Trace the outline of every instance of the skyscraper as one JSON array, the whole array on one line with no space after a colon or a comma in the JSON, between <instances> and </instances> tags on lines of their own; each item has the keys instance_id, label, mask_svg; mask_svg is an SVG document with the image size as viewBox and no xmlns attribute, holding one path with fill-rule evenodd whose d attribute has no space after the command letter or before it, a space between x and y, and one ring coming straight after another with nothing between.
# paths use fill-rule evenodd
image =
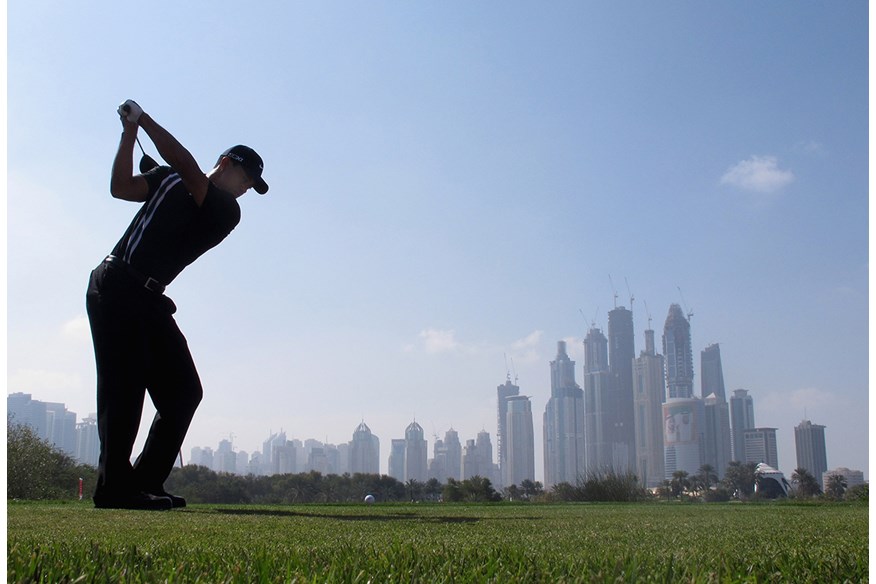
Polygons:
<instances>
[{"instance_id":1,"label":"skyscraper","mask_svg":"<svg viewBox=\"0 0 876 584\"><path fill-rule=\"evenodd\" d=\"M507 410L505 427L507 431L506 454L505 465L502 469L504 486L519 485L525 480L535 481L534 456L534 439L533 422L530 397L518 395L507 397Z\"/></svg>"},{"instance_id":2,"label":"skyscraper","mask_svg":"<svg viewBox=\"0 0 876 584\"><path fill-rule=\"evenodd\" d=\"M683 314L680 305L672 304L665 322L663 340L663 349L665 357L667 398L689 398L693 396L693 361L691 347L691 341L690 324Z\"/></svg>"},{"instance_id":3,"label":"skyscraper","mask_svg":"<svg viewBox=\"0 0 876 584\"><path fill-rule=\"evenodd\" d=\"M731 459L730 425L729 416L729 407L726 401L720 399L716 393L712 393L703 399L704 405L704 453L703 464L708 464L713 468L719 479L723 479L724 473Z\"/></svg>"},{"instance_id":4,"label":"skyscraper","mask_svg":"<svg viewBox=\"0 0 876 584\"><path fill-rule=\"evenodd\" d=\"M693 476L698 472L703 463L704 453L704 409L703 400L695 397L688 398L669 398L663 405L664 452L665 478L670 480L675 472L682 470Z\"/></svg>"},{"instance_id":5,"label":"skyscraper","mask_svg":"<svg viewBox=\"0 0 876 584\"><path fill-rule=\"evenodd\" d=\"M477 434L477 440L471 439L467 440L463 452L463 471L462 478L467 479L477 476L489 479L492 484L497 484L497 478L494 471L499 467L493 463L492 456L492 444L489 433L483 430Z\"/></svg>"},{"instance_id":6,"label":"skyscraper","mask_svg":"<svg viewBox=\"0 0 876 584\"><path fill-rule=\"evenodd\" d=\"M406 429L405 434L404 481L415 480L421 482L425 482L428 478L427 460L428 456L427 445L422 427L414 420Z\"/></svg>"},{"instance_id":7,"label":"skyscraper","mask_svg":"<svg viewBox=\"0 0 876 584\"><path fill-rule=\"evenodd\" d=\"M720 350L718 343L707 346L701 353L701 396L704 397L714 393L720 401L726 401L726 396L723 373Z\"/></svg>"},{"instance_id":8,"label":"skyscraper","mask_svg":"<svg viewBox=\"0 0 876 584\"><path fill-rule=\"evenodd\" d=\"M89 465L94 467L98 467L99 451L99 439L97 429L96 413L91 416L84 418L82 422L77 424L76 433L77 440L76 453L76 458L80 463Z\"/></svg>"},{"instance_id":9,"label":"skyscraper","mask_svg":"<svg viewBox=\"0 0 876 584\"><path fill-rule=\"evenodd\" d=\"M826 453L825 432L825 426L814 424L809 420L804 420L794 428L796 448L797 468L803 468L809 471L818 481L823 491L823 474L828 470Z\"/></svg>"},{"instance_id":10,"label":"skyscraper","mask_svg":"<svg viewBox=\"0 0 876 584\"><path fill-rule=\"evenodd\" d=\"M559 341L557 358L550 363L551 373L551 396L547 403L544 416L544 449L545 489L564 481L574 485L585 469L583 390L575 383L574 364L567 354L565 341Z\"/></svg>"},{"instance_id":11,"label":"skyscraper","mask_svg":"<svg viewBox=\"0 0 876 584\"><path fill-rule=\"evenodd\" d=\"M429 473L429 478L435 478L445 484L449 478L459 480L462 472L462 447L457 432L451 428L446 432L443 440L436 438L433 448L433 457L430 462Z\"/></svg>"},{"instance_id":12,"label":"skyscraper","mask_svg":"<svg viewBox=\"0 0 876 584\"><path fill-rule=\"evenodd\" d=\"M513 396L519 395L520 388L515 384L511 383L510 373L508 373L505 384L497 386L497 444L498 460L504 481L509 485L514 483L507 483L506 471L508 454L506 422L507 414L507 399Z\"/></svg>"},{"instance_id":13,"label":"skyscraper","mask_svg":"<svg viewBox=\"0 0 876 584\"><path fill-rule=\"evenodd\" d=\"M678 470L683 470L692 475L698 471L703 462L704 454L704 416L703 401L693 396L693 365L690 324L678 304L671 304L664 326L663 345L665 358L667 399L663 407L664 433L664 461L666 478L671 479L673 473Z\"/></svg>"},{"instance_id":14,"label":"skyscraper","mask_svg":"<svg viewBox=\"0 0 876 584\"><path fill-rule=\"evenodd\" d=\"M494 485L498 485L501 477L497 477L498 467L493 461L493 448L490 434L486 430L482 430L477 434L476 443L479 462L480 475L490 480Z\"/></svg>"},{"instance_id":15,"label":"skyscraper","mask_svg":"<svg viewBox=\"0 0 876 584\"><path fill-rule=\"evenodd\" d=\"M732 460L741 462L745 462L745 449L744 432L755 427L753 400L746 389L736 389L730 399L731 449Z\"/></svg>"},{"instance_id":16,"label":"skyscraper","mask_svg":"<svg viewBox=\"0 0 876 584\"><path fill-rule=\"evenodd\" d=\"M701 388L704 405L705 416L704 435L705 439L703 464L712 466L719 478L723 478L724 471L732 458L730 416L728 403L727 405L721 358L719 344L711 344L701 352Z\"/></svg>"},{"instance_id":17,"label":"skyscraper","mask_svg":"<svg viewBox=\"0 0 876 584\"><path fill-rule=\"evenodd\" d=\"M379 440L377 436L372 433L370 429L363 420L354 431L350 445L349 471L353 474L357 473L370 474L379 474Z\"/></svg>"},{"instance_id":18,"label":"skyscraper","mask_svg":"<svg viewBox=\"0 0 876 584\"><path fill-rule=\"evenodd\" d=\"M743 432L745 458L743 462L749 462L757 464L763 462L775 469L779 468L777 449L776 428L753 428L748 429Z\"/></svg>"},{"instance_id":19,"label":"skyscraper","mask_svg":"<svg viewBox=\"0 0 876 584\"><path fill-rule=\"evenodd\" d=\"M645 349L635 361L634 372L634 386L636 457L636 472L641 484L648 488L660 486L665 478L665 470L663 440L663 422L662 405L665 400L665 381L663 356L655 353L654 330L645 330Z\"/></svg>"},{"instance_id":20,"label":"skyscraper","mask_svg":"<svg viewBox=\"0 0 876 584\"><path fill-rule=\"evenodd\" d=\"M635 437L633 375L633 362L636 357L635 352L634 331L632 311L622 307L617 307L608 313L608 322L609 362L613 385L614 418L612 431L613 435L615 469L619 471L633 470L635 466Z\"/></svg>"},{"instance_id":21,"label":"skyscraper","mask_svg":"<svg viewBox=\"0 0 876 584\"><path fill-rule=\"evenodd\" d=\"M392 439L390 454L388 461L388 475L404 483L405 480L405 459L406 443L405 439Z\"/></svg>"},{"instance_id":22,"label":"skyscraper","mask_svg":"<svg viewBox=\"0 0 876 584\"><path fill-rule=\"evenodd\" d=\"M586 472L592 473L610 470L620 470L615 460L615 427L618 422L614 379L610 371L608 359L608 342L602 331L594 326L589 331L584 341L585 353L584 376L584 441L585 453L584 460Z\"/></svg>"}]
</instances>

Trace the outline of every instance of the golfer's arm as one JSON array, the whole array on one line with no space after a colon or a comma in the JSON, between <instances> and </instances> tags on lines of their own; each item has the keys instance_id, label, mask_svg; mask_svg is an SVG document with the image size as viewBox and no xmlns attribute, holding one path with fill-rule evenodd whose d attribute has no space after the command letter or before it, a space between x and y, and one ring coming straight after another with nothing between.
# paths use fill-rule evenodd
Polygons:
<instances>
[{"instance_id":1,"label":"golfer's arm","mask_svg":"<svg viewBox=\"0 0 876 584\"><path fill-rule=\"evenodd\" d=\"M146 200L148 195L148 182L140 175L133 176L133 148L136 138L137 127L133 125L125 125L118 149L113 163L111 176L110 193L114 198L136 202L142 202Z\"/></svg>"},{"instance_id":2,"label":"golfer's arm","mask_svg":"<svg viewBox=\"0 0 876 584\"><path fill-rule=\"evenodd\" d=\"M199 167L192 154L166 130L157 123L148 114L142 113L139 119L139 124L149 136L161 156L180 176L183 183L192 196L196 203L200 206L206 197L209 180Z\"/></svg>"}]
</instances>

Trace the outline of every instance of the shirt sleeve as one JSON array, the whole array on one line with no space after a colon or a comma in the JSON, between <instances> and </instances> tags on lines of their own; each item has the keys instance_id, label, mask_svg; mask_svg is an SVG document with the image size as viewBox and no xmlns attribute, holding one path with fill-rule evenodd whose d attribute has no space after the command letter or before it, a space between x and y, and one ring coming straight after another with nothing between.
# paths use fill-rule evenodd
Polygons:
<instances>
[{"instance_id":1,"label":"shirt sleeve","mask_svg":"<svg viewBox=\"0 0 876 584\"><path fill-rule=\"evenodd\" d=\"M239 205L235 197L229 193L218 188L211 182L209 182L207 195L201 207L202 219L208 220L217 230L225 232L223 237L236 227L241 218L241 213Z\"/></svg>"},{"instance_id":2,"label":"shirt sleeve","mask_svg":"<svg viewBox=\"0 0 876 584\"><path fill-rule=\"evenodd\" d=\"M162 182L173 170L167 166L157 166L142 175L146 180L148 185L148 189L147 200L151 199L158 190Z\"/></svg>"}]
</instances>

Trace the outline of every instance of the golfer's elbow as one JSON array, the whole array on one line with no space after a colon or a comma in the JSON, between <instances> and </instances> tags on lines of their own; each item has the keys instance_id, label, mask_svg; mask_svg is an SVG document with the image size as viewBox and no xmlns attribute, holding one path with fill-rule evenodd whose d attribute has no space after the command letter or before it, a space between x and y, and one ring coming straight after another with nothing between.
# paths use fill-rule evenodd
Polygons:
<instances>
[{"instance_id":1,"label":"golfer's elbow","mask_svg":"<svg viewBox=\"0 0 876 584\"><path fill-rule=\"evenodd\" d=\"M117 199L129 201L145 201L148 191L148 187L145 181L142 177L134 176L136 177L119 178L113 177L110 184L110 192L111 196Z\"/></svg>"}]
</instances>

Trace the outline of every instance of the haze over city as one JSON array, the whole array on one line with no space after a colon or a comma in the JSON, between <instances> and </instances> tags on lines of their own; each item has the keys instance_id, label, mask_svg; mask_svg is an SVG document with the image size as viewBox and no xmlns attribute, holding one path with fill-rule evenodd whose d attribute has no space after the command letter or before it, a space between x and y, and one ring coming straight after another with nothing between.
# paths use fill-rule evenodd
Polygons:
<instances>
[{"instance_id":1,"label":"haze over city","mask_svg":"<svg viewBox=\"0 0 876 584\"><path fill-rule=\"evenodd\" d=\"M84 304L86 278L121 236L138 207L109 197L109 172L119 135L118 104L131 97L189 148L206 170L230 144L249 143L263 156L270 193L240 198L243 220L223 244L189 267L168 289L206 390L182 452L234 436L235 447L252 453L272 431L339 444L364 420L381 441L380 468L385 473L390 443L416 418L430 443L453 426L463 441L496 429L496 388L510 374L533 404L537 480L543 480L541 417L550 394L550 363L562 339L581 373L584 337L593 322L605 331L608 310L632 306L637 355L649 321L659 340L670 304L680 304L691 317L692 352L720 343L726 389L749 389L758 426L777 427L779 467L789 475L795 465L793 428L804 418L825 426L828 466L868 470L868 4L861 2L834 4L684 3L627 6L566 3L544 6L501 3L470 5L293 5L270 3L246 8L222 2L207 15L191 5L174 5L173 18L141 18L104 3L82 6L17 3L8 7L7 391L64 404L82 418L95 410L93 355Z\"/></svg>"}]
</instances>

